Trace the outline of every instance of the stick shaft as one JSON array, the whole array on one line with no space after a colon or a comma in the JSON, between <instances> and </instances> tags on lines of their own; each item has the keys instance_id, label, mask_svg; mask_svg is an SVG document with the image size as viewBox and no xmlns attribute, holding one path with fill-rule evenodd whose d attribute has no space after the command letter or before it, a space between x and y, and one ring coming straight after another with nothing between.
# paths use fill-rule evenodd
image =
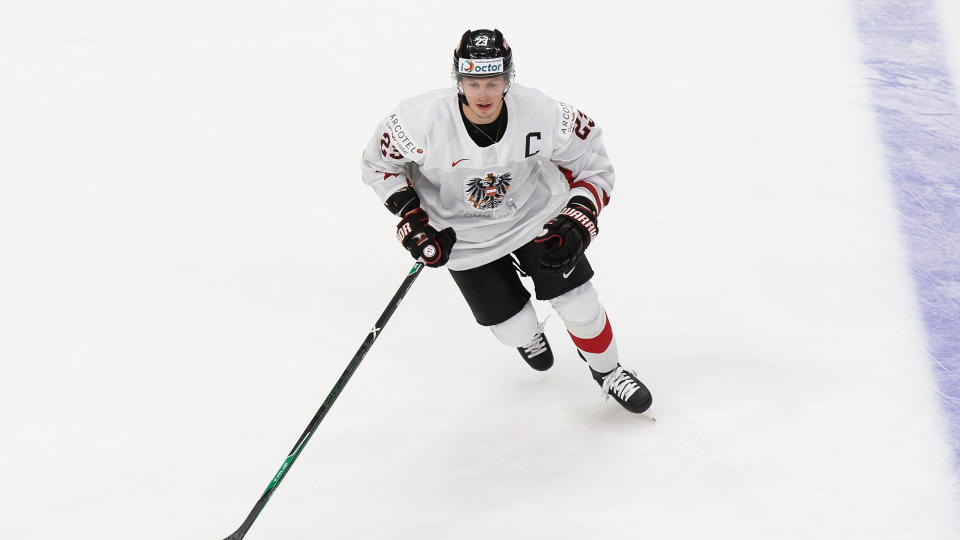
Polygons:
<instances>
[{"instance_id":1,"label":"stick shaft","mask_svg":"<svg viewBox=\"0 0 960 540\"><path fill-rule=\"evenodd\" d=\"M424 267L423 263L418 261L412 268L369 333L317 412L314 416L253 508L239 528L224 540L241 540L247 533L309 440L373 344Z\"/></svg>"}]
</instances>

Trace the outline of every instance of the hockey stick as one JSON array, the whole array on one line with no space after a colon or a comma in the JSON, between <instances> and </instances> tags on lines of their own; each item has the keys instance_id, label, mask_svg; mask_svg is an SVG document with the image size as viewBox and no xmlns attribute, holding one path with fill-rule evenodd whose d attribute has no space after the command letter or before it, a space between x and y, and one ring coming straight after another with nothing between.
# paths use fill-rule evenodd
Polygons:
<instances>
[{"instance_id":1,"label":"hockey stick","mask_svg":"<svg viewBox=\"0 0 960 540\"><path fill-rule=\"evenodd\" d=\"M297 458L369 350L409 289L420 273L424 266L419 260L412 268L362 344L307 427L245 520L238 529L224 540L242 540L252 525L262 511L284 477L290 469Z\"/></svg>"}]
</instances>

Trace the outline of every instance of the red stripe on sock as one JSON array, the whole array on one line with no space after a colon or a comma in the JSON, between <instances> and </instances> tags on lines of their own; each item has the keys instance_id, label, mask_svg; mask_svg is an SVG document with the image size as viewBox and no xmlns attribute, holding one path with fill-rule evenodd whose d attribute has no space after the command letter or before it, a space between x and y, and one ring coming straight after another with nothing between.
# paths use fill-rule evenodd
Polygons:
<instances>
[{"instance_id":1,"label":"red stripe on sock","mask_svg":"<svg viewBox=\"0 0 960 540\"><path fill-rule=\"evenodd\" d=\"M608 318L605 317L605 325L600 334L592 338L580 338L570 333L570 335L575 345L580 349L585 352L598 354L604 352L609 346L613 339L612 328Z\"/></svg>"}]
</instances>

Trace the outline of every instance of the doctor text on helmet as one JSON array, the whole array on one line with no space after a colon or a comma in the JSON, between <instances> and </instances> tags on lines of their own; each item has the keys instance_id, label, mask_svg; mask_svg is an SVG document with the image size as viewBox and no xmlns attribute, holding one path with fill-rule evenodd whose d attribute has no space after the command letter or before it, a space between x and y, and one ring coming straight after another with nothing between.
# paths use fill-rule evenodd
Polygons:
<instances>
[{"instance_id":1,"label":"doctor text on helmet","mask_svg":"<svg viewBox=\"0 0 960 540\"><path fill-rule=\"evenodd\" d=\"M458 70L460 74L477 76L490 75L494 75L504 73L504 62L503 58L482 59L471 59L459 58Z\"/></svg>"}]
</instances>

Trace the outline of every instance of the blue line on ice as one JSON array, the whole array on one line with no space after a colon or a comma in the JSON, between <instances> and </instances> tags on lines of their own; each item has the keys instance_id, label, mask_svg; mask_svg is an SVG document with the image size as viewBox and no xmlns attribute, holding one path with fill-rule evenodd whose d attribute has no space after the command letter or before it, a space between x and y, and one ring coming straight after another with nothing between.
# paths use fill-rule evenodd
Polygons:
<instances>
[{"instance_id":1,"label":"blue line on ice","mask_svg":"<svg viewBox=\"0 0 960 540\"><path fill-rule=\"evenodd\" d=\"M902 222L901 226L910 255L911 266L928 343L928 353L934 364L936 377L948 423L956 464L960 465L960 115L933 0L855 0L857 29L872 91L873 103Z\"/></svg>"}]
</instances>

